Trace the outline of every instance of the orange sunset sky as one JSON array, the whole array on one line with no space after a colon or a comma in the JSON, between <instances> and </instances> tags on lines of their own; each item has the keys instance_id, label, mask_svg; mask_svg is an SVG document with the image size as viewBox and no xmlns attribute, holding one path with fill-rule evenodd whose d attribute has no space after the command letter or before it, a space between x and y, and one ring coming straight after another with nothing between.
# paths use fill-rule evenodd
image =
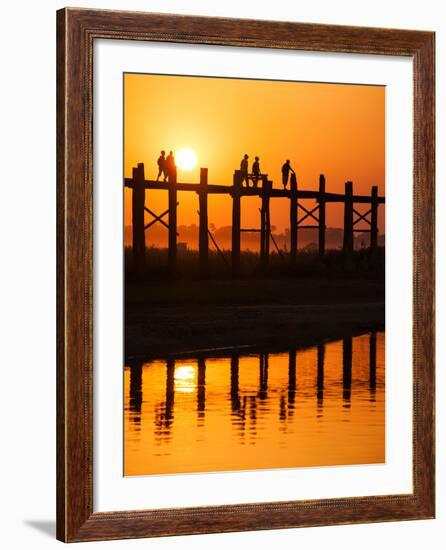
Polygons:
<instances>
[{"instance_id":1,"label":"orange sunset sky","mask_svg":"<svg viewBox=\"0 0 446 550\"><path fill-rule=\"evenodd\" d=\"M370 194L371 185L378 185L380 196L385 194L385 88L380 86L349 85L134 74L124 74L124 175L131 178L133 166L144 161L146 179L157 179L157 157L161 149L177 151L184 147L193 148L198 159L197 166L188 172L178 169L178 182L199 182L199 167L208 167L210 184L232 184L232 176L244 153L248 153L250 168L256 154L260 157L261 170L269 175L275 188L281 188L281 165L288 158L296 172L299 187L303 189L318 189L319 174L325 174L327 191L344 193L344 181L353 180L354 194ZM209 222L217 227L231 224L231 201L229 197L209 196ZM178 225L198 224L198 198L195 193L179 192ZM289 204L287 199L272 199L271 204L271 223L281 232L289 225ZM260 199L251 197L242 200L242 227L258 226ZM146 195L146 204L159 214L167 208L167 192L150 190ZM327 206L327 227L341 227L343 222L343 206L333 204ZM131 225L131 190L125 189L125 225ZM379 232L384 233L384 207L379 208ZM358 205L358 211L366 211L366 205Z\"/></svg>"}]
</instances>

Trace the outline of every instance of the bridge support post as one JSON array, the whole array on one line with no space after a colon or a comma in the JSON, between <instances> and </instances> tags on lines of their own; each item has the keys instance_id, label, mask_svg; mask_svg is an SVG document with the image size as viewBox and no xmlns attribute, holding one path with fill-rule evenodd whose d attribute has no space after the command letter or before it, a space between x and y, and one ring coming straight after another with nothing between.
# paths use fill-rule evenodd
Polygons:
<instances>
[{"instance_id":1,"label":"bridge support post","mask_svg":"<svg viewBox=\"0 0 446 550\"><path fill-rule=\"evenodd\" d=\"M373 185L371 195L371 212L370 235L370 251L373 258L376 254L377 250L378 228L378 187Z\"/></svg>"},{"instance_id":2,"label":"bridge support post","mask_svg":"<svg viewBox=\"0 0 446 550\"><path fill-rule=\"evenodd\" d=\"M173 171L172 176L169 176L168 204L169 210L169 219L168 242L168 268L170 276L174 276L176 271L177 261L177 174L176 167Z\"/></svg>"},{"instance_id":3,"label":"bridge support post","mask_svg":"<svg viewBox=\"0 0 446 550\"><path fill-rule=\"evenodd\" d=\"M272 182L264 179L262 186L261 198L262 196L261 217L261 263L262 269L266 270L269 262L270 240L270 190L272 187Z\"/></svg>"},{"instance_id":4,"label":"bridge support post","mask_svg":"<svg viewBox=\"0 0 446 550\"><path fill-rule=\"evenodd\" d=\"M322 259L325 253L325 240L326 218L326 213L325 190L325 176L321 173L319 180L319 227L318 231L319 251L319 255Z\"/></svg>"},{"instance_id":5,"label":"bridge support post","mask_svg":"<svg viewBox=\"0 0 446 550\"><path fill-rule=\"evenodd\" d=\"M296 263L298 244L298 209L297 186L297 181L292 177L290 184L290 263L293 267Z\"/></svg>"},{"instance_id":6,"label":"bridge support post","mask_svg":"<svg viewBox=\"0 0 446 550\"><path fill-rule=\"evenodd\" d=\"M263 195L262 198L262 205L260 211L260 261L262 268L264 267L265 245L265 223L266 225L265 216L265 212L263 204Z\"/></svg>"},{"instance_id":7,"label":"bridge support post","mask_svg":"<svg viewBox=\"0 0 446 550\"><path fill-rule=\"evenodd\" d=\"M209 238L208 233L208 168L201 168L200 173L199 207L199 248L200 270L201 275L204 277L208 274Z\"/></svg>"},{"instance_id":8,"label":"bridge support post","mask_svg":"<svg viewBox=\"0 0 446 550\"><path fill-rule=\"evenodd\" d=\"M142 278L144 272L145 262L145 242L144 219L145 191L144 163L139 163L136 168L133 168L132 208L132 238L133 260L134 270L137 277Z\"/></svg>"},{"instance_id":9,"label":"bridge support post","mask_svg":"<svg viewBox=\"0 0 446 550\"><path fill-rule=\"evenodd\" d=\"M344 257L347 259L351 259L353 252L353 206L353 185L351 181L345 182L344 217L344 232L343 247Z\"/></svg>"},{"instance_id":10,"label":"bridge support post","mask_svg":"<svg viewBox=\"0 0 446 550\"><path fill-rule=\"evenodd\" d=\"M235 170L233 181L232 197L233 201L232 220L232 271L235 276L240 275L240 231L241 209L241 174L239 170Z\"/></svg>"}]
</instances>

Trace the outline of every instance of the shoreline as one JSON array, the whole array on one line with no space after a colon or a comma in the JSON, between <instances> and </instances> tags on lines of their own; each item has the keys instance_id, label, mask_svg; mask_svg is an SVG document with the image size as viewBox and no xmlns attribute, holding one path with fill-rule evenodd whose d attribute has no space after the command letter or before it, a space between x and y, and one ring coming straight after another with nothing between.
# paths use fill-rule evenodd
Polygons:
<instances>
[{"instance_id":1,"label":"shoreline","mask_svg":"<svg viewBox=\"0 0 446 550\"><path fill-rule=\"evenodd\" d=\"M384 330L384 302L332 305L296 305L222 306L178 307L152 307L150 313L143 311L131 322L126 324L125 337L125 354L126 360L138 357L165 357L171 355L192 355L219 349L239 349L244 351L258 349L264 349L270 351L308 347L327 340L335 340L368 332Z\"/></svg>"},{"instance_id":2,"label":"shoreline","mask_svg":"<svg viewBox=\"0 0 446 550\"><path fill-rule=\"evenodd\" d=\"M141 284L127 283L125 289L125 358L164 356L171 354L192 354L200 350L216 350L220 348L231 348L281 350L313 345L328 339L332 340L375 330L383 330L385 325L385 307L384 280L374 279L369 280L289 278L266 278L262 279L147 281Z\"/></svg>"}]
</instances>

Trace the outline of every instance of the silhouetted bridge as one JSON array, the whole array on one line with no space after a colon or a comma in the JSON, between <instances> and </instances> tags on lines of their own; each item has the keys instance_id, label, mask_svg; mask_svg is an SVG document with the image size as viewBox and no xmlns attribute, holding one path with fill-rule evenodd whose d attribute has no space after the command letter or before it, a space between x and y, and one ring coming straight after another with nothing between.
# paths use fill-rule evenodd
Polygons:
<instances>
[{"instance_id":1,"label":"silhouetted bridge","mask_svg":"<svg viewBox=\"0 0 446 550\"><path fill-rule=\"evenodd\" d=\"M276 198L285 198L289 200L290 245L289 260L291 265L295 265L298 248L298 229L318 229L318 255L323 256L325 252L326 203L344 203L344 229L343 250L346 257L351 256L353 249L355 232L370 233L370 251L372 255L376 252L378 236L378 207L385 202L384 197L378 196L378 186L372 186L370 195L353 195L353 182L345 182L345 194L327 192L324 174L319 176L319 190L308 190L300 189L295 181L291 180L290 189L275 189L265 173L260 178L258 187L244 187L240 170L234 172L232 185L222 185L208 184L208 168L200 168L200 183L181 183L176 181L176 172L165 182L145 179L144 164L140 163L133 171L132 178L124 178L124 185L132 189L132 226L134 266L137 273L142 273L144 269L146 241L144 231L157 222L161 224L168 230L168 258L169 272L175 275L177 264L177 192L196 192L199 199L199 248L200 270L203 276L208 272L209 239L208 214L208 195L213 194L224 194L232 197L232 269L234 276L240 273L240 237L242 232L260 232L260 254L262 266L267 268L270 252L270 240L274 238L271 233L270 210L270 200ZM260 218L260 227L256 229L241 229L241 199L248 196L257 196L261 199ZM146 203L146 190L165 190L168 194L168 209L159 215L153 212ZM314 208L308 209L299 201L303 199L314 199L317 203ZM355 208L355 204L367 204L371 207L363 214ZM145 212L153 218L149 223L145 224ZM367 229L356 227L359 222L367 223ZM164 219L168 215L168 222Z\"/></svg>"}]
</instances>

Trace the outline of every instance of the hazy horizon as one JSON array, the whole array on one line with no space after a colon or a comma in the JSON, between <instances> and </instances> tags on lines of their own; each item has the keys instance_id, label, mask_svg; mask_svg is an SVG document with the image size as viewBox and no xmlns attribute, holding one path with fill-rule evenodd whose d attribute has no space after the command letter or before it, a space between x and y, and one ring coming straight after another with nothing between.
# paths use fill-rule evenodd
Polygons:
<instances>
[{"instance_id":1,"label":"hazy horizon","mask_svg":"<svg viewBox=\"0 0 446 550\"><path fill-rule=\"evenodd\" d=\"M163 226L155 225L146 230L146 247L167 248L168 244L168 232ZM188 249L198 250L198 224L193 223L189 225L178 225L178 243L186 243ZM232 229L230 225L216 227L215 224L210 224L209 229L220 248L230 250L232 245ZM342 227L327 227L325 233L327 249L337 249L342 247L344 231ZM318 242L318 229L300 229L299 233L298 244L299 249L305 248L312 244L316 247ZM242 233L241 238L241 250L249 250L255 252L260 251L260 238L259 233ZM272 234L277 244L281 250L290 250L290 232L288 228L280 232L276 227L272 226ZM365 247L369 246L369 234L357 234L354 238L354 248L361 248L363 243ZM132 247L132 225L126 225L124 229L124 246ZM385 234L378 235L378 246L384 246ZM276 251L275 247L271 243L271 252ZM216 249L210 241L210 250Z\"/></svg>"}]
</instances>

